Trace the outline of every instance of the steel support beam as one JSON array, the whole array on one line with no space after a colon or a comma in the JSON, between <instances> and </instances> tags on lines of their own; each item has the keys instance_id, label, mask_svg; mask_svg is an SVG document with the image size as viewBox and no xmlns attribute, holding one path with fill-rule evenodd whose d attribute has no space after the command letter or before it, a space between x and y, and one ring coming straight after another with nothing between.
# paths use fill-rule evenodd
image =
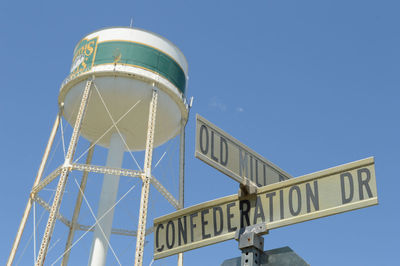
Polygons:
<instances>
[{"instance_id":1,"label":"steel support beam","mask_svg":"<svg viewBox=\"0 0 400 266\"><path fill-rule=\"evenodd\" d=\"M53 171L47 176L39 183L35 186L32 189L32 193L35 194L42 190L45 187L49 184L56 178L58 177L62 170L63 166L60 166Z\"/></svg>"},{"instance_id":2,"label":"steel support beam","mask_svg":"<svg viewBox=\"0 0 400 266\"><path fill-rule=\"evenodd\" d=\"M180 142L179 163L179 209L183 209L184 207L184 178L185 158L185 130L186 122L182 118L181 122L180 137ZM179 266L183 266L183 253L179 253L178 256L178 261L177 265Z\"/></svg>"},{"instance_id":3,"label":"steel support beam","mask_svg":"<svg viewBox=\"0 0 400 266\"><path fill-rule=\"evenodd\" d=\"M35 195L33 199L36 202L45 209L45 210L50 212L51 208L51 207L47 202L37 195ZM66 217L59 213L57 213L56 216L57 220L58 219L68 227L70 227L71 223Z\"/></svg>"},{"instance_id":4,"label":"steel support beam","mask_svg":"<svg viewBox=\"0 0 400 266\"><path fill-rule=\"evenodd\" d=\"M46 227L44 233L43 237L37 260L35 266L42 266L44 263L52 234L54 230L54 227L56 219L56 214L58 213L64 192L67 179L70 171L69 167L73 159L77 143L82 122L85 112L90 94L93 80L88 80L84 89L81 102L75 123L68 150L66 155L63 169L62 169L56 191Z\"/></svg>"},{"instance_id":5,"label":"steel support beam","mask_svg":"<svg viewBox=\"0 0 400 266\"><path fill-rule=\"evenodd\" d=\"M111 230L111 234L122 235L128 236L132 236L136 237L137 235L137 231L131 230L122 229L118 228L114 228ZM94 226L83 225L79 224L76 229L77 230L94 232ZM154 228L152 227L145 229L145 234L146 236L150 234L154 231Z\"/></svg>"},{"instance_id":6,"label":"steel support beam","mask_svg":"<svg viewBox=\"0 0 400 266\"><path fill-rule=\"evenodd\" d=\"M85 164L81 164L73 163L71 166L72 169L75 170L92 172L106 174L114 175L118 175L132 177L138 177L142 178L143 172L136 170L125 169L108 167L106 166L93 165Z\"/></svg>"},{"instance_id":7,"label":"steel support beam","mask_svg":"<svg viewBox=\"0 0 400 266\"><path fill-rule=\"evenodd\" d=\"M153 177L151 177L150 181L151 183L164 197L176 210L180 209L178 200L176 200L170 192L155 178Z\"/></svg>"},{"instance_id":8,"label":"steel support beam","mask_svg":"<svg viewBox=\"0 0 400 266\"><path fill-rule=\"evenodd\" d=\"M138 227L136 247L135 258L135 266L142 266L143 262L143 256L145 240L145 232L147 216L147 212L149 193L150 189L151 171L152 160L153 146L154 135L156 116L158 95L158 91L155 88L153 91L152 98L149 109L149 113L147 135L146 145L144 166L143 171L144 171L140 205Z\"/></svg>"},{"instance_id":9,"label":"steel support beam","mask_svg":"<svg viewBox=\"0 0 400 266\"><path fill-rule=\"evenodd\" d=\"M38 185L42 177L48 158L50 152L58 129L61 117L62 111L60 110L56 118L47 144L45 150L41 163L34 182L32 190L36 186ZM15 240L14 240L12 248L7 262L7 266L11 266L15 257L16 252L20 242L25 226L32 206L33 194L35 194L31 192L22 218L19 226Z\"/></svg>"}]
</instances>

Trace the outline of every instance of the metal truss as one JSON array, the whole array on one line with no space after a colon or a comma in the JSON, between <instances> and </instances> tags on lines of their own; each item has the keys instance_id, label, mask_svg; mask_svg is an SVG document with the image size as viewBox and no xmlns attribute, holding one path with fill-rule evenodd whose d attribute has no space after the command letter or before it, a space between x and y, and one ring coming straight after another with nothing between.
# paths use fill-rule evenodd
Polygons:
<instances>
[{"instance_id":1,"label":"metal truss","mask_svg":"<svg viewBox=\"0 0 400 266\"><path fill-rule=\"evenodd\" d=\"M49 184L56 178L58 177L61 172L63 168L62 166L61 166L57 168L45 178L37 185L32 188L31 194L35 194L42 190L44 188Z\"/></svg>"},{"instance_id":2,"label":"metal truss","mask_svg":"<svg viewBox=\"0 0 400 266\"><path fill-rule=\"evenodd\" d=\"M133 230L129 230L123 229L113 228L111 233L114 234L118 235L133 236L137 236L137 231ZM37 195L35 195L33 199L36 202L44 208L45 210L50 211L51 207L47 202ZM72 226L71 220L70 222L66 217L59 213L57 214L56 215L57 219L59 220L68 227ZM89 225L77 224L76 228L77 230L86 231L94 231L94 227ZM149 235L150 234L154 231L152 226L151 228L146 229L145 235Z\"/></svg>"},{"instance_id":3,"label":"metal truss","mask_svg":"<svg viewBox=\"0 0 400 266\"><path fill-rule=\"evenodd\" d=\"M135 257L135 266L142 266L143 262L143 256L145 241L145 231L147 219L147 215L148 203L150 188L150 183L152 179L151 172L153 150L153 146L155 126L156 113L157 109L158 95L158 91L153 89L152 99L150 103L148 123L146 145L145 154L144 169L143 167L144 173L142 177L143 182L142 186L139 216L137 237Z\"/></svg>"},{"instance_id":4,"label":"metal truss","mask_svg":"<svg viewBox=\"0 0 400 266\"><path fill-rule=\"evenodd\" d=\"M43 266L49 246L50 239L57 219L67 226L70 230L66 247L66 258L63 259L62 265L66 265L68 260L69 252L74 231L78 230L85 231L94 231L94 226L79 224L77 221L82 200L78 196L72 220L68 220L65 216L60 213L61 200L63 196L68 176L73 170L82 171L83 175L81 187L86 185L86 181L88 173L94 173L115 175L140 178L143 182L138 225L138 231L116 228L112 228L111 234L130 236L137 237L136 253L135 258L135 265L142 265L143 250L145 242L145 237L153 232L154 227L146 228L147 210L150 184L177 210L183 208L183 183L180 184L179 201L151 174L153 143L157 105L158 91L154 89L150 105L144 167L143 170L135 170L109 167L89 164L91 159L84 164L77 163L73 163L73 159L77 143L79 138L82 121L85 114L93 83L90 79L86 84L81 101L67 153L63 164L59 166L42 180L44 170L62 115L62 106L54 124L47 146L27 203L7 264L8 266L12 265L32 204L32 202L36 202L50 213L44 233L35 266ZM58 177L58 181L53 202L51 205L41 198L38 193L42 190ZM180 172L181 179L183 177L182 170ZM180 167L183 169L183 163Z\"/></svg>"},{"instance_id":5,"label":"metal truss","mask_svg":"<svg viewBox=\"0 0 400 266\"><path fill-rule=\"evenodd\" d=\"M131 177L137 177L142 179L145 174L143 171L126 169L114 168L96 165L80 164L75 163L68 166L60 166L42 180L38 185L34 186L31 193L34 195L40 191L58 177L62 170L66 168L70 171L74 170L91 172L96 173L117 175ZM178 201L158 180L152 175L150 182L170 204L176 209L180 209L181 207Z\"/></svg>"},{"instance_id":6,"label":"metal truss","mask_svg":"<svg viewBox=\"0 0 400 266\"><path fill-rule=\"evenodd\" d=\"M178 201L156 178L152 177L151 177L150 181L151 183L173 207L175 207L176 210L180 209L180 205Z\"/></svg>"},{"instance_id":7,"label":"metal truss","mask_svg":"<svg viewBox=\"0 0 400 266\"><path fill-rule=\"evenodd\" d=\"M58 177L62 170L66 168L68 172L69 171L76 170L85 172L89 172L105 174L121 175L122 176L143 178L144 173L143 171L133 170L128 169L112 168L98 165L80 164L75 163L69 166L60 166L58 167L41 181L39 184L33 187L31 193L34 201L35 201L45 209L50 212L51 206L36 194L43 189L55 179ZM176 209L182 208L177 200L156 178L152 176L150 182L171 205ZM113 234L131 236L137 236L137 231L131 230L119 229L113 228L111 233ZM55 217L68 227L71 227L72 225L71 221L61 214L57 213ZM77 230L88 231L94 231L93 227L87 225L77 224ZM153 231L153 227L146 228L145 235L151 234Z\"/></svg>"},{"instance_id":8,"label":"metal truss","mask_svg":"<svg viewBox=\"0 0 400 266\"><path fill-rule=\"evenodd\" d=\"M36 194L33 198L33 200L43 207L45 210L50 211L51 207L48 203L37 195ZM72 226L71 225L71 222L65 217L58 212L56 215L56 218L66 225L68 227Z\"/></svg>"},{"instance_id":9,"label":"metal truss","mask_svg":"<svg viewBox=\"0 0 400 266\"><path fill-rule=\"evenodd\" d=\"M118 235L133 236L137 237L137 231L133 230L129 230L123 229L113 228L111 233L114 234ZM45 210L50 211L51 207L47 202L37 195L35 195L33 199L36 202L44 208ZM66 217L59 213L57 213L55 217L68 227L70 228L72 225L71 221L66 218ZM89 231L93 232L94 231L94 227L93 226L85 225L77 223L76 229L78 230L85 231ZM151 227L146 229L145 235L150 235L153 231L153 227Z\"/></svg>"},{"instance_id":10,"label":"metal truss","mask_svg":"<svg viewBox=\"0 0 400 266\"><path fill-rule=\"evenodd\" d=\"M113 228L111 232L113 234L119 235L132 236L136 237L137 235L137 231L133 230L130 230ZM85 231L89 231L93 232L95 227L86 225L79 224L77 228L78 230ZM151 227L146 229L145 235L149 235L150 234L154 231L153 227Z\"/></svg>"},{"instance_id":11,"label":"metal truss","mask_svg":"<svg viewBox=\"0 0 400 266\"><path fill-rule=\"evenodd\" d=\"M140 176L144 173L143 172L136 170L124 169L116 168L112 168L104 166L91 165L83 164L77 164L75 163L71 165L72 170L86 171L90 172L106 174L133 177L142 177Z\"/></svg>"},{"instance_id":12,"label":"metal truss","mask_svg":"<svg viewBox=\"0 0 400 266\"><path fill-rule=\"evenodd\" d=\"M51 207L49 212L49 216L43 236L36 263L34 264L37 266L43 266L47 253L52 233L53 233L56 219L56 215L59 210L69 172L65 167L61 171L59 180ZM75 151L83 119L85 113L91 90L93 80L88 80L82 95L82 98L78 112L74 126L67 153L65 157L65 165L69 165L73 158Z\"/></svg>"}]
</instances>

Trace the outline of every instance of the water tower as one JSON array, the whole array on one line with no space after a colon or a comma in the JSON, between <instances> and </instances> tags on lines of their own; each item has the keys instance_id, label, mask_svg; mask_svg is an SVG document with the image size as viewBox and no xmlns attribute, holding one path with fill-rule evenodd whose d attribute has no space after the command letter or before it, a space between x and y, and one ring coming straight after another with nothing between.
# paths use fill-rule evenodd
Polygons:
<instances>
[{"instance_id":1,"label":"water tower","mask_svg":"<svg viewBox=\"0 0 400 266\"><path fill-rule=\"evenodd\" d=\"M105 173L98 207L97 218L89 261L89 265L105 265L109 238L112 231L113 216L120 175L138 177L142 179L142 185L136 244L135 265L142 265L143 252L146 229L146 221L150 182L176 209L183 208L184 130L187 120L189 107L186 101L185 93L187 80L187 62L182 52L168 40L156 34L144 30L133 28L116 27L99 30L88 35L79 42L75 48L70 73L61 86L58 100L59 110L37 175L7 264L12 265L33 201L37 201L50 212L35 265L43 265L48 250L56 219L60 220L70 228L62 265L66 265L75 231L82 201L82 194L78 194L73 215L70 221L59 214L60 207L69 173L73 170L79 170L84 172L81 183L81 191L85 189L88 172ZM173 138L180 133L180 163L179 200L175 199L151 173L153 148L162 144ZM50 150L62 117L73 126L73 131L63 164L46 177L42 178L44 168L48 159ZM145 150L143 170L121 169L124 152ZM78 164L73 160L79 135L91 142L91 148L87 154L86 164ZM44 204L38 196L38 192L56 178L59 178L52 206ZM107 162L105 166L91 166L91 158L95 144L108 148Z\"/></svg>"}]
</instances>

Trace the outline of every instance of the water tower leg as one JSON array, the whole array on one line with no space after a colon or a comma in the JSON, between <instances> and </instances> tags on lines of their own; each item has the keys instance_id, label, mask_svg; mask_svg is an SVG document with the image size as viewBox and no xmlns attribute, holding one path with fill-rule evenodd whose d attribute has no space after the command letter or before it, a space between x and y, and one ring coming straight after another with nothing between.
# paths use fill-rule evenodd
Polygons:
<instances>
[{"instance_id":1,"label":"water tower leg","mask_svg":"<svg viewBox=\"0 0 400 266\"><path fill-rule=\"evenodd\" d=\"M184 120L182 120L181 123L180 138L179 169L179 201L180 209L184 209L184 177L185 157L185 128L186 124ZM178 256L178 261L177 265L179 266L183 266L183 253L179 253Z\"/></svg>"},{"instance_id":2,"label":"water tower leg","mask_svg":"<svg viewBox=\"0 0 400 266\"><path fill-rule=\"evenodd\" d=\"M54 230L55 223L56 219L56 215L58 214L61 202L64 192L66 183L70 170L70 165L73 159L78 139L82 121L85 113L92 85L92 80L88 80L85 87L75 123L74 126L67 153L65 159L64 166L62 169L56 191L50 211L49 216L43 236L41 245L35 265L38 266L43 266L47 253L51 237Z\"/></svg>"},{"instance_id":3,"label":"water tower leg","mask_svg":"<svg viewBox=\"0 0 400 266\"><path fill-rule=\"evenodd\" d=\"M98 208L97 219L102 218L95 227L94 234L89 262L89 265L94 266L101 266L106 264L106 259L108 248L108 244L112 229L112 225L114 214L114 210L113 206L115 203L117 196L120 175L105 174L104 177ZM121 137L118 133L114 133L111 137L109 150L108 153L106 167L117 168L121 168L123 160L124 150L124 143Z\"/></svg>"},{"instance_id":4,"label":"water tower leg","mask_svg":"<svg viewBox=\"0 0 400 266\"><path fill-rule=\"evenodd\" d=\"M144 250L145 234L148 202L150 185L152 160L153 142L157 107L158 91L153 89L152 99L150 104L148 124L146 145L144 167L144 174L142 178L143 182L141 194L141 198L140 205L136 247L135 258L135 266L141 266L143 263L143 254Z\"/></svg>"},{"instance_id":5,"label":"water tower leg","mask_svg":"<svg viewBox=\"0 0 400 266\"><path fill-rule=\"evenodd\" d=\"M61 117L61 112L59 112L54 123L48 142L45 151L38 171L33 186L34 187L39 183L44 171L53 142L55 138ZM32 205L32 195L30 195L22 218L20 224L18 231L11 250L10 255L7 262L7 266L11 266L15 257L16 251L19 245L20 240L26 224Z\"/></svg>"}]
</instances>

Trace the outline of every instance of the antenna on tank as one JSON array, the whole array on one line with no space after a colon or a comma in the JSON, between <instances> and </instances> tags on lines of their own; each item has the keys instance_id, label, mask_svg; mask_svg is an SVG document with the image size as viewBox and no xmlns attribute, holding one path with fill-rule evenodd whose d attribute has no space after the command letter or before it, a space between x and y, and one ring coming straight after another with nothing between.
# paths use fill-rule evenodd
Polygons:
<instances>
[{"instance_id":1,"label":"antenna on tank","mask_svg":"<svg viewBox=\"0 0 400 266\"><path fill-rule=\"evenodd\" d=\"M193 104L194 99L193 95L190 99L189 108L191 108Z\"/></svg>"},{"instance_id":2,"label":"antenna on tank","mask_svg":"<svg viewBox=\"0 0 400 266\"><path fill-rule=\"evenodd\" d=\"M133 16L130 21L130 28L133 28Z\"/></svg>"}]
</instances>

